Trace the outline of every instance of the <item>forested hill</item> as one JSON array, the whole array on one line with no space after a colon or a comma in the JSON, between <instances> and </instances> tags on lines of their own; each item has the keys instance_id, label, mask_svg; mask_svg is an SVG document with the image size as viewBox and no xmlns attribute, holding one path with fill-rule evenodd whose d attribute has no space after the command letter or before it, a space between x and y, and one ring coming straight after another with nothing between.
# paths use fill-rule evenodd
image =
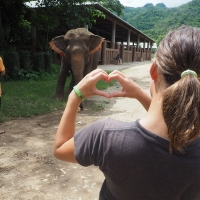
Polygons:
<instances>
[{"instance_id":1,"label":"forested hill","mask_svg":"<svg viewBox=\"0 0 200 200\"><path fill-rule=\"evenodd\" d=\"M147 4L143 7L134 8L132 7L125 7L124 12L124 17L121 18L153 39L157 41L161 41L160 40L169 30L173 30L184 24L185 25L189 25L197 27L200 27L200 0L192 0L192 1L178 7L172 8L168 8L162 3L156 4L155 7L152 3Z\"/></svg>"}]
</instances>

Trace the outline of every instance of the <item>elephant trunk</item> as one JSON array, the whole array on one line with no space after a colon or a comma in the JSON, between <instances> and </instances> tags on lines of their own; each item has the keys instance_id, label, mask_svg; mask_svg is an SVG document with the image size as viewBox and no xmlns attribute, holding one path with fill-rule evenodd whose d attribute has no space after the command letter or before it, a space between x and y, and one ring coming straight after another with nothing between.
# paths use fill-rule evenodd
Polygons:
<instances>
[{"instance_id":1,"label":"elephant trunk","mask_svg":"<svg viewBox=\"0 0 200 200\"><path fill-rule=\"evenodd\" d=\"M84 74L85 63L83 55L79 54L75 54L75 56L74 54L71 60L71 66L72 70L75 83L76 84L77 84L81 81L84 76L83 74Z\"/></svg>"}]
</instances>

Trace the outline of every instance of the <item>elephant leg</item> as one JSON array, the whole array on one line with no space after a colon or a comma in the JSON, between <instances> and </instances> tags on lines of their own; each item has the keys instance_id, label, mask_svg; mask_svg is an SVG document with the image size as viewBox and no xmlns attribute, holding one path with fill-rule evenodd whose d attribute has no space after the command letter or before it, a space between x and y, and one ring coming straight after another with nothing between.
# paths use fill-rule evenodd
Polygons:
<instances>
[{"instance_id":1,"label":"elephant leg","mask_svg":"<svg viewBox=\"0 0 200 200\"><path fill-rule=\"evenodd\" d=\"M67 95L68 96L71 92L72 91L74 86L75 86L75 82L73 74L73 72L71 72L71 80L68 88L66 93Z\"/></svg>"},{"instance_id":2,"label":"elephant leg","mask_svg":"<svg viewBox=\"0 0 200 200\"><path fill-rule=\"evenodd\" d=\"M54 96L56 98L63 98L64 96L64 88L66 81L69 71L70 67L69 66L65 61L63 57L62 58L61 63L61 67L58 79L56 88L56 92Z\"/></svg>"}]
</instances>

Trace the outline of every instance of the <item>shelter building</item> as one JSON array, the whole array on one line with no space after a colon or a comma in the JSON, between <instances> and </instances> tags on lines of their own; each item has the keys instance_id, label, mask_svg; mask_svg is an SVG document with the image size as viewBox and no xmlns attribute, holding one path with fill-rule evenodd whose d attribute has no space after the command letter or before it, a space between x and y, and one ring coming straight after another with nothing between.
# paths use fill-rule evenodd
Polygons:
<instances>
[{"instance_id":1,"label":"shelter building","mask_svg":"<svg viewBox=\"0 0 200 200\"><path fill-rule=\"evenodd\" d=\"M103 65L110 64L118 64L126 62L140 62L148 60L151 60L152 47L155 41L131 25L114 14L104 7L97 3L94 4L95 9L101 11L105 16L105 18L99 17L96 18L96 23L93 23L89 31L106 39L103 41L102 45L101 57L98 63ZM32 46L36 45L36 27L32 27ZM60 59L59 55L54 55L53 60L54 63L60 64ZM35 7L32 4L31 7ZM84 27L87 28L87 25Z\"/></svg>"},{"instance_id":2,"label":"shelter building","mask_svg":"<svg viewBox=\"0 0 200 200\"><path fill-rule=\"evenodd\" d=\"M96 19L96 23L93 24L90 30L91 32L104 38L106 38L102 45L102 52L100 62L101 65L110 64L119 64L122 62L132 62L137 61L141 62L147 60L151 60L152 47L155 41L137 29L108 10L102 6L96 3L94 7L105 14L105 18L99 17Z\"/></svg>"}]
</instances>

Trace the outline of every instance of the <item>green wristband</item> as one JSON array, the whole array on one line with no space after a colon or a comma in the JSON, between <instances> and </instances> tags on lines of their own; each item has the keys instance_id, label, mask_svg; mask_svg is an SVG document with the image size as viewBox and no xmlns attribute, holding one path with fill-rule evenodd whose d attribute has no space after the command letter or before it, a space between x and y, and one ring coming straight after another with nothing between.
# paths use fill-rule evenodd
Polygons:
<instances>
[{"instance_id":1,"label":"green wristband","mask_svg":"<svg viewBox=\"0 0 200 200\"><path fill-rule=\"evenodd\" d=\"M73 89L76 94L82 101L86 99L85 98L77 87L78 86L74 86Z\"/></svg>"}]
</instances>

